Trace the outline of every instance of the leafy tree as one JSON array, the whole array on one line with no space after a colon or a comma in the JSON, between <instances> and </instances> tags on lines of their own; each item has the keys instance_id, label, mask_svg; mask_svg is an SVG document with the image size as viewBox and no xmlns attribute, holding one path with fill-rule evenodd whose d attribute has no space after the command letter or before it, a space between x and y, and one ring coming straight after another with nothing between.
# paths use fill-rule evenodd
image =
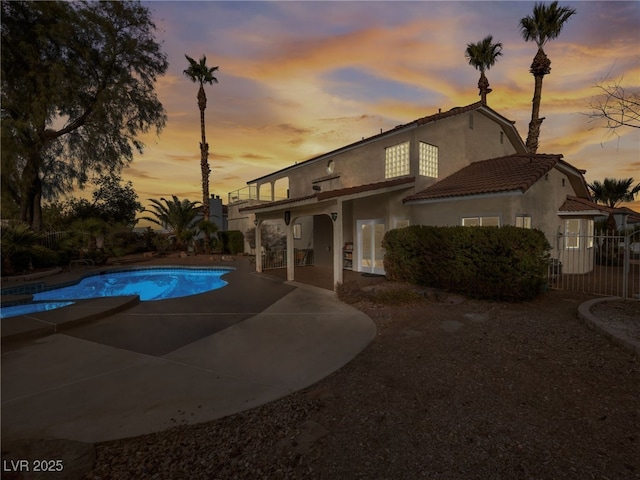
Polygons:
<instances>
[{"instance_id":1,"label":"leafy tree","mask_svg":"<svg viewBox=\"0 0 640 480\"><path fill-rule=\"evenodd\" d=\"M636 195L640 192L640 183L634 186L634 178L619 179L611 178L605 178L603 182L597 180L587 186L591 190L593 201L606 205L611 208L616 208L621 202L630 202L634 200Z\"/></svg>"},{"instance_id":2,"label":"leafy tree","mask_svg":"<svg viewBox=\"0 0 640 480\"><path fill-rule=\"evenodd\" d=\"M286 235L277 226L272 224L262 223L261 226L261 246L265 248L266 251L283 248L286 248ZM254 227L245 231L245 238L251 248L256 250L256 228Z\"/></svg>"},{"instance_id":3,"label":"leafy tree","mask_svg":"<svg viewBox=\"0 0 640 480\"><path fill-rule=\"evenodd\" d=\"M557 38L568 19L576 13L575 9L562 6L558 7L558 1L554 1L550 4L536 3L533 10L533 15L524 17L520 21L520 31L525 41L533 41L537 44L538 50L529 69L535 80L534 94L532 102L532 114L526 144L529 153L536 153L538 148L541 124L544 119L539 117L543 79L545 75L550 74L550 69L551 62L544 51L543 47L550 40Z\"/></svg>"},{"instance_id":4,"label":"leafy tree","mask_svg":"<svg viewBox=\"0 0 640 480\"><path fill-rule=\"evenodd\" d=\"M621 79L614 82L605 80L595 85L600 93L592 98L590 105L592 111L588 115L594 123L603 120L607 129L612 133L616 133L618 129L625 127L636 128L640 128L640 89L624 87Z\"/></svg>"},{"instance_id":5,"label":"leafy tree","mask_svg":"<svg viewBox=\"0 0 640 480\"><path fill-rule=\"evenodd\" d=\"M144 208L138 200L138 196L133 188L132 182L127 182L123 185L119 175L101 177L94 181L95 189L92 193L92 201L82 198L72 198L63 202L57 201L45 205L43 209L43 223L53 230L60 230L68 227L75 221L96 218L112 226L119 225L132 228L137 222L136 217L138 212L142 212Z\"/></svg>"},{"instance_id":6,"label":"leafy tree","mask_svg":"<svg viewBox=\"0 0 640 480\"><path fill-rule=\"evenodd\" d=\"M192 202L188 199L180 200L174 194L171 201L165 198L148 200L152 203L151 210L144 209L153 216L146 216L141 218L170 231L175 235L179 248L181 248L193 237L196 227L197 219L200 214L200 210L197 205L200 202Z\"/></svg>"},{"instance_id":7,"label":"leafy tree","mask_svg":"<svg viewBox=\"0 0 640 480\"><path fill-rule=\"evenodd\" d=\"M482 103L486 105L486 95L492 91L489 87L489 82L485 75L485 71L490 69L496 62L498 57L502 55L502 43L492 43L493 39L491 35L478 42L467 44L465 55L470 65L480 72L480 78L478 82L478 86Z\"/></svg>"},{"instance_id":8,"label":"leafy tree","mask_svg":"<svg viewBox=\"0 0 640 480\"><path fill-rule=\"evenodd\" d=\"M189 67L183 71L184 75L194 82L199 84L199 88L197 97L200 114L201 138L200 146L201 158L202 190L202 196L203 216L204 220L209 220L209 179L210 169L208 161L208 156L209 146L206 140L205 127L205 112L207 100L204 88L204 84L208 84L219 83L214 74L218 67L208 67L206 63L206 55L202 56L199 62L197 62L186 54L185 56L189 63ZM205 251L208 253L210 238L209 232L205 230Z\"/></svg>"},{"instance_id":9,"label":"leafy tree","mask_svg":"<svg viewBox=\"0 0 640 480\"><path fill-rule=\"evenodd\" d=\"M9 199L19 206L19 218L37 230L41 225L41 200L71 191L76 182L81 188L93 173L116 173L133 158L133 151L143 152L143 145L137 137L154 127L158 133L166 123L166 114L154 91L154 86L159 76L165 73L169 63L154 38L155 28L149 10L138 2L64 2L38 2L2 1L2 53L1 57L2 97L2 180L3 200Z\"/></svg>"}]
</instances>

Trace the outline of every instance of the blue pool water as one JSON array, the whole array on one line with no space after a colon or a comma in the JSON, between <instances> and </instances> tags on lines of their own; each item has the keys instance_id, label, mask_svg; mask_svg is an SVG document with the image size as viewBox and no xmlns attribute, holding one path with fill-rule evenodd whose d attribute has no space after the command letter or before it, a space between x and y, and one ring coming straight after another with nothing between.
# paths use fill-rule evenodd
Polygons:
<instances>
[{"instance_id":1,"label":"blue pool water","mask_svg":"<svg viewBox=\"0 0 640 480\"><path fill-rule=\"evenodd\" d=\"M56 309L73 304L75 302L67 301L61 302L47 302L23 304L6 307L2 307L0 310L0 318L7 318L16 316L25 315Z\"/></svg>"},{"instance_id":2,"label":"blue pool water","mask_svg":"<svg viewBox=\"0 0 640 480\"><path fill-rule=\"evenodd\" d=\"M33 301L53 300L82 299L113 296L139 295L141 301L149 301L183 297L197 294L221 288L228 284L221 277L233 269L213 268L164 267L166 268L140 268L128 270L108 271L99 274L86 277L76 284L34 294Z\"/></svg>"}]
</instances>

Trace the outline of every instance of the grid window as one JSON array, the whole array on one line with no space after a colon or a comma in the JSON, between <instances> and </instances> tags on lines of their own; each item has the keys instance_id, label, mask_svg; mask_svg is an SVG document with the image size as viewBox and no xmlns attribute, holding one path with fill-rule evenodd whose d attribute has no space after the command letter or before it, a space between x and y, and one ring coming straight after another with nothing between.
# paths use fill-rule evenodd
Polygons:
<instances>
[{"instance_id":1,"label":"grid window","mask_svg":"<svg viewBox=\"0 0 640 480\"><path fill-rule=\"evenodd\" d=\"M386 148L385 169L385 178L387 179L410 174L409 149L409 141L401 144Z\"/></svg>"},{"instance_id":2,"label":"grid window","mask_svg":"<svg viewBox=\"0 0 640 480\"><path fill-rule=\"evenodd\" d=\"M419 164L419 175L435 178L438 178L438 147L420 141Z\"/></svg>"}]
</instances>

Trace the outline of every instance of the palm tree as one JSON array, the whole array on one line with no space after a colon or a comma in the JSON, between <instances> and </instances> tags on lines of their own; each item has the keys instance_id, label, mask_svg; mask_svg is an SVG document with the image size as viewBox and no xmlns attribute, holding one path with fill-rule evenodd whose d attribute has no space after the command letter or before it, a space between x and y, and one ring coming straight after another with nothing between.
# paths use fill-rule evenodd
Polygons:
<instances>
[{"instance_id":1,"label":"palm tree","mask_svg":"<svg viewBox=\"0 0 640 480\"><path fill-rule=\"evenodd\" d=\"M623 202L630 202L634 200L636 195L640 192L640 183L632 187L634 180L633 178L621 179L609 178L605 178L603 182L595 181L588 186L592 193L592 198L598 203L604 204L611 208L616 208L617 205Z\"/></svg>"},{"instance_id":2,"label":"palm tree","mask_svg":"<svg viewBox=\"0 0 640 480\"><path fill-rule=\"evenodd\" d=\"M210 169L208 161L208 154L209 146L206 141L205 128L205 112L207 99L204 89L204 84L208 84L219 83L213 74L219 67L208 67L206 63L206 55L202 56L199 62L197 62L186 54L185 56L189 63L189 67L183 71L184 75L194 82L199 84L199 90L197 95L198 105L200 112L201 136L200 148L201 156L202 190L202 196L203 216L204 220L209 220L209 179ZM206 233L205 250L208 254L208 247L210 239L209 233Z\"/></svg>"},{"instance_id":3,"label":"palm tree","mask_svg":"<svg viewBox=\"0 0 640 480\"><path fill-rule=\"evenodd\" d=\"M502 43L492 43L492 36L490 35L478 42L467 44L465 55L470 65L480 72L480 78L478 84L479 92L482 104L486 104L486 95L492 91L489 87L489 83L485 75L485 70L489 70L497 61L497 57L502 55Z\"/></svg>"},{"instance_id":4,"label":"palm tree","mask_svg":"<svg viewBox=\"0 0 640 480\"><path fill-rule=\"evenodd\" d=\"M524 17L520 21L520 31L525 41L535 41L538 47L537 52L530 67L530 71L533 75L535 80L534 96L532 102L532 114L526 144L529 153L537 153L541 124L545 117L539 118L543 77L551 72L550 66L551 62L543 50L544 45L549 41L558 37L564 25L570 17L576 13L575 9L564 7L558 7L558 2L554 1L550 4L536 3L533 10L533 15Z\"/></svg>"},{"instance_id":5,"label":"palm tree","mask_svg":"<svg viewBox=\"0 0 640 480\"><path fill-rule=\"evenodd\" d=\"M171 201L165 198L148 200L152 203L152 210L146 210L152 215L141 218L156 224L172 232L175 236L179 247L182 247L194 235L196 220L200 213L200 210L197 205L200 202L192 202L187 199L180 201L177 196L173 195Z\"/></svg>"}]
</instances>

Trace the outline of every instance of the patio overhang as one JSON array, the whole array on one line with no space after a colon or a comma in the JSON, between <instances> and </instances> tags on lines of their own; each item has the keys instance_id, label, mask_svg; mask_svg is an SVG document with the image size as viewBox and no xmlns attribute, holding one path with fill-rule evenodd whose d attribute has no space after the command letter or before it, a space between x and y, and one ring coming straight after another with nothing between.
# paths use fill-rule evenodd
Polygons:
<instances>
[{"instance_id":1,"label":"patio overhang","mask_svg":"<svg viewBox=\"0 0 640 480\"><path fill-rule=\"evenodd\" d=\"M379 195L412 188L415 182L415 177L403 177L376 183L321 192L306 196L282 200L263 204L244 207L240 211L254 214L256 219L256 225L260 226L262 222L270 220L283 220L286 226L287 244L287 281L295 280L294 265L294 246L293 227L295 219L304 216L326 215L332 220L333 230L333 256L334 288L343 281L342 260L343 232L343 202ZM256 271L262 272L262 262L261 255L256 255ZM261 245L260 228L256 228L256 245Z\"/></svg>"}]
</instances>

